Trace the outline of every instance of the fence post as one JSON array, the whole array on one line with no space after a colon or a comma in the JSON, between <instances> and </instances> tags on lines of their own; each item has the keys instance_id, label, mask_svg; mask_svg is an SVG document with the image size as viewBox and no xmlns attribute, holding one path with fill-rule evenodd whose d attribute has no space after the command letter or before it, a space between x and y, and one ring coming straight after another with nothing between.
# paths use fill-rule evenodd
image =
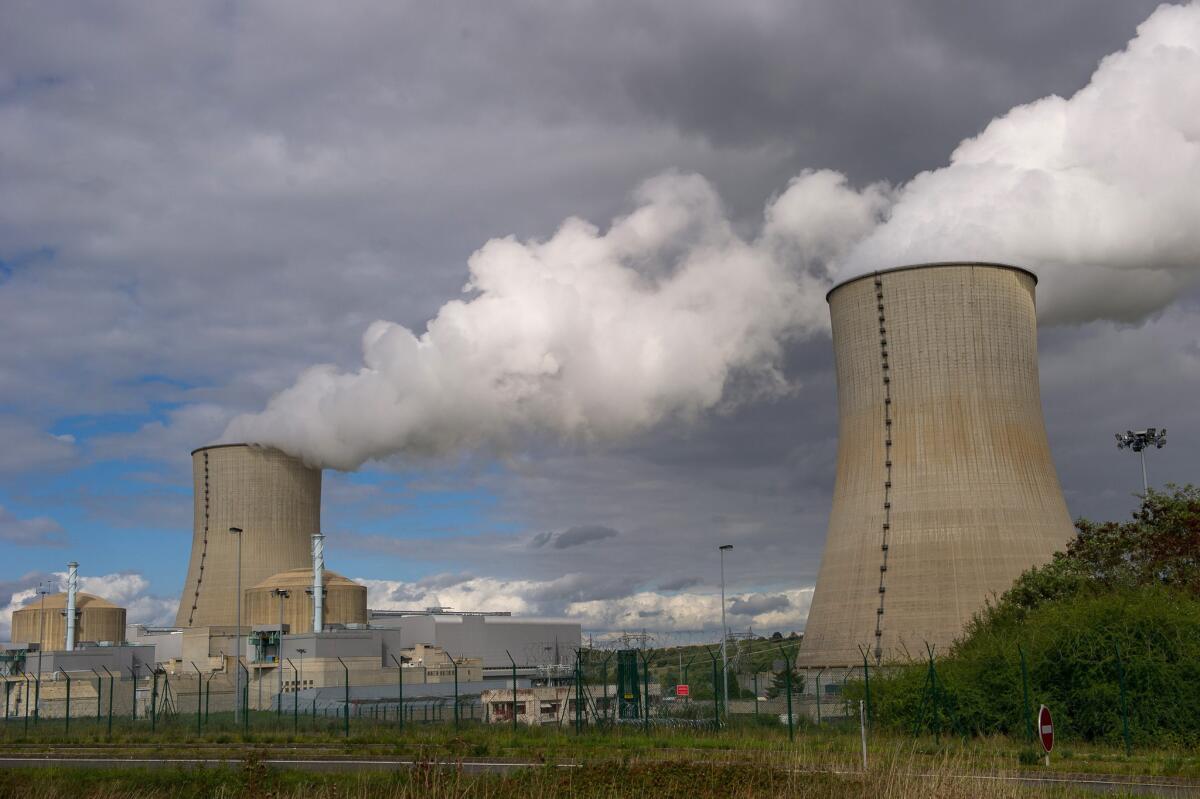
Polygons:
<instances>
[{"instance_id":1,"label":"fence post","mask_svg":"<svg viewBox=\"0 0 1200 799\"><path fill-rule=\"evenodd\" d=\"M712 661L713 683L714 719L716 729L720 729L721 722L720 707L719 703L720 699L717 686L720 681L717 659L709 647L705 644L705 650L709 654Z\"/></svg>"},{"instance_id":2,"label":"fence post","mask_svg":"<svg viewBox=\"0 0 1200 799\"><path fill-rule=\"evenodd\" d=\"M873 719L873 710L872 706L869 676L869 664L866 649L860 645L860 651L863 657L864 679L865 707L866 721L869 725Z\"/></svg>"},{"instance_id":3,"label":"fence post","mask_svg":"<svg viewBox=\"0 0 1200 799\"><path fill-rule=\"evenodd\" d=\"M754 694L754 714L759 716L759 704L758 700L759 694L759 674L757 668L753 674Z\"/></svg>"},{"instance_id":4,"label":"fence post","mask_svg":"<svg viewBox=\"0 0 1200 799\"><path fill-rule=\"evenodd\" d=\"M1033 743L1034 739L1034 733L1031 712L1028 673L1025 655L1022 647L1018 642L1018 650L1020 658L1023 692L1024 714L1025 726L1027 739L1029 743Z\"/></svg>"},{"instance_id":5,"label":"fence post","mask_svg":"<svg viewBox=\"0 0 1200 799\"><path fill-rule=\"evenodd\" d=\"M152 683L152 687L150 705L150 711L152 726L152 733L156 731L157 709L157 668L151 669Z\"/></svg>"},{"instance_id":6,"label":"fence post","mask_svg":"<svg viewBox=\"0 0 1200 799\"><path fill-rule=\"evenodd\" d=\"M105 670L109 677L109 689L108 714L107 737L111 738L113 713L113 699L115 688L115 678L111 671L108 670L106 666L102 665L101 668Z\"/></svg>"},{"instance_id":7,"label":"fence post","mask_svg":"<svg viewBox=\"0 0 1200 799\"><path fill-rule=\"evenodd\" d=\"M582 656L582 649L577 649L576 654L575 681L575 700L576 704L575 721L575 729L577 736L581 731L581 715L582 693L582 674L581 670Z\"/></svg>"},{"instance_id":8,"label":"fence post","mask_svg":"<svg viewBox=\"0 0 1200 799\"><path fill-rule=\"evenodd\" d=\"M37 726L40 718L40 672L35 673L34 681L34 692L33 713L34 725Z\"/></svg>"},{"instance_id":9,"label":"fence post","mask_svg":"<svg viewBox=\"0 0 1200 799\"><path fill-rule=\"evenodd\" d=\"M293 667L294 675L294 687L293 694L294 698L293 705L293 734L298 733L298 703L299 681L299 676L298 671L290 659L286 659L289 666Z\"/></svg>"},{"instance_id":10,"label":"fence post","mask_svg":"<svg viewBox=\"0 0 1200 799\"><path fill-rule=\"evenodd\" d=\"M60 667L60 671L63 675L67 682L66 699L66 703L64 716L65 720L65 725L64 736L69 736L70 719L71 679L68 673Z\"/></svg>"},{"instance_id":11,"label":"fence post","mask_svg":"<svg viewBox=\"0 0 1200 799\"><path fill-rule=\"evenodd\" d=\"M132 703L131 720L136 722L137 717L136 714L136 690L137 676L135 667L131 665L130 670L132 681Z\"/></svg>"},{"instance_id":12,"label":"fence post","mask_svg":"<svg viewBox=\"0 0 1200 799\"><path fill-rule=\"evenodd\" d=\"M349 738L350 712L350 693L348 668L340 656L336 658L343 667L345 675L344 712L343 711L344 721L344 733L345 737Z\"/></svg>"},{"instance_id":13,"label":"fence post","mask_svg":"<svg viewBox=\"0 0 1200 799\"><path fill-rule=\"evenodd\" d=\"M513 692L512 715L512 720L513 732L515 733L517 729L517 701L518 697L517 680L517 667L514 659L506 648L506 654L509 658L512 665L512 688Z\"/></svg>"},{"instance_id":14,"label":"fence post","mask_svg":"<svg viewBox=\"0 0 1200 799\"><path fill-rule=\"evenodd\" d=\"M242 706L243 735L247 735L249 731L249 690L250 674L247 667L239 661L238 667L246 672L245 680L242 681L242 696L238 697L236 701L240 701Z\"/></svg>"},{"instance_id":15,"label":"fence post","mask_svg":"<svg viewBox=\"0 0 1200 799\"><path fill-rule=\"evenodd\" d=\"M398 724L398 729L402 732L404 723L403 700L403 671L401 663L394 654L391 657L397 666L398 672L398 689L399 701Z\"/></svg>"},{"instance_id":16,"label":"fence post","mask_svg":"<svg viewBox=\"0 0 1200 799\"><path fill-rule=\"evenodd\" d=\"M94 668L90 668L90 669L96 677L97 682L96 685L97 694L96 709L96 722L98 726L101 718L101 711L102 689L101 678Z\"/></svg>"},{"instance_id":17,"label":"fence post","mask_svg":"<svg viewBox=\"0 0 1200 799\"><path fill-rule=\"evenodd\" d=\"M459 692L459 688L458 671L459 667L456 659L450 655L454 672L454 723L456 731L459 727L460 719Z\"/></svg>"},{"instance_id":18,"label":"fence post","mask_svg":"<svg viewBox=\"0 0 1200 799\"><path fill-rule=\"evenodd\" d=\"M784 659L785 685L787 700L787 713L789 742L794 742L793 690L791 677L792 671L792 662L782 644L778 646Z\"/></svg>"},{"instance_id":19,"label":"fence post","mask_svg":"<svg viewBox=\"0 0 1200 799\"><path fill-rule=\"evenodd\" d=\"M644 725L644 732L649 732L649 708L650 704L649 687L649 660L645 657L644 653L639 651L639 655L643 663L643 677Z\"/></svg>"},{"instance_id":20,"label":"fence post","mask_svg":"<svg viewBox=\"0 0 1200 799\"><path fill-rule=\"evenodd\" d=\"M822 667L818 672L816 680L816 696L817 722L818 726L822 724L821 689L821 678L826 667Z\"/></svg>"},{"instance_id":21,"label":"fence post","mask_svg":"<svg viewBox=\"0 0 1200 799\"><path fill-rule=\"evenodd\" d=\"M1125 676L1119 643L1114 642L1115 649L1117 660L1121 703L1122 721L1122 729L1126 755L1127 757L1131 755L1131 746L1128 719L1128 713Z\"/></svg>"}]
</instances>

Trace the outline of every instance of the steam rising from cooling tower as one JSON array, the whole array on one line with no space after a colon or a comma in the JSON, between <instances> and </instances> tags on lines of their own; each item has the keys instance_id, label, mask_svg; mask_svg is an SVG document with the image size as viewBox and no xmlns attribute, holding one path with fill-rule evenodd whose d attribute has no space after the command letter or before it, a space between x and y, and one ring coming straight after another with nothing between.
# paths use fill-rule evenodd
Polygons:
<instances>
[{"instance_id":1,"label":"steam rising from cooling tower","mask_svg":"<svg viewBox=\"0 0 1200 799\"><path fill-rule=\"evenodd\" d=\"M258 414L235 418L222 438L274 445L315 465L346 469L396 453L425 454L505 445L520 435L539 434L583 441L624 437L672 417L686 418L759 394L786 390L778 368L784 341L826 329L821 297L835 280L904 262L973 259L1020 263L1040 272L1045 321L1134 320L1163 307L1196 282L1200 266L1200 35L1200 5L1160 7L1141 27L1126 49L1103 60L1087 86L1068 99L1051 96L1011 110L953 151L949 164L894 188L880 184L854 189L835 171L805 171L769 204L755 236L739 236L710 185L698 176L665 175L649 181L636 192L637 208L604 231L572 217L547 241L491 240L470 258L468 296L445 304L421 335L394 323L376 321L363 336L363 368L349 373L328 365L311 368Z\"/></svg>"}]
</instances>

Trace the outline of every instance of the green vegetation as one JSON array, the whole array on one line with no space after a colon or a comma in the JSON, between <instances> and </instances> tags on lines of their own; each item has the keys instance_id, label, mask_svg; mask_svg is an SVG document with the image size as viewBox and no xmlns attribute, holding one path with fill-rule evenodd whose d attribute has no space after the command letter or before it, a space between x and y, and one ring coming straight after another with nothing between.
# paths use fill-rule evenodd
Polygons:
<instances>
[{"instance_id":1,"label":"green vegetation","mask_svg":"<svg viewBox=\"0 0 1200 799\"><path fill-rule=\"evenodd\" d=\"M1052 708L1059 739L1141 745L1162 744L1193 746L1200 742L1200 488L1169 486L1166 492L1149 491L1131 521L1124 523L1077 521L1078 537L1048 565L1025 572L999 600L977 615L950 652L930 663L899 664L876 672L871 682L871 701L875 720L892 729L1028 736L1021 658L1025 659L1032 712L1041 702ZM854 683L851 698L863 697L865 685Z\"/></svg>"},{"instance_id":2,"label":"green vegetation","mask_svg":"<svg viewBox=\"0 0 1200 799\"><path fill-rule=\"evenodd\" d=\"M815 751L801 748L786 752L774 751L732 763L692 754L671 759L590 761L565 767L551 765L517 768L505 774L475 773L429 761L387 772L315 773L266 767L263 752L244 753L242 762L226 767L145 769L71 768L50 769L8 768L0 771L0 795L35 799L127 799L190 799L202 797L367 797L439 799L446 797L470 797L480 799L641 796L695 799L714 797L797 797L819 799L866 796L885 798L918 796L967 797L1080 796L1067 786L1027 788L963 753L947 753L930 758L905 748L888 749L865 773Z\"/></svg>"}]
</instances>

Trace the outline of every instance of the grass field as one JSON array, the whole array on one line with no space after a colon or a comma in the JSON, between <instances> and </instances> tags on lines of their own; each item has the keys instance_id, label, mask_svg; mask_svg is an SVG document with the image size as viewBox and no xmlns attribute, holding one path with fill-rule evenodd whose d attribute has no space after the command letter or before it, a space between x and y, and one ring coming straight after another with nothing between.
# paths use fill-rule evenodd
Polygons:
<instances>
[{"instance_id":1,"label":"grass field","mask_svg":"<svg viewBox=\"0 0 1200 799\"><path fill-rule=\"evenodd\" d=\"M259 780L276 796L326 795L439 796L615 796L645 793L651 796L803 796L910 795L920 774L934 775L920 784L940 784L935 796L1022 796L1019 786L981 781L979 777L1017 774L1092 774L1200 778L1200 754L1192 751L1137 750L1128 758L1122 751L1093 745L1060 744L1047 769L1025 743L1005 738L916 738L873 733L869 739L870 769L861 774L861 744L857 725L803 725L791 743L786 728L766 716L741 718L724 730L625 727L576 733L567 728L487 726L477 723L408 725L401 734L393 722L352 718L349 739L335 720L294 732L291 724L268 713L256 716L252 732L245 736L230 717L214 715L200 737L188 716L161 720L153 732L147 722L116 719L111 739L104 721L74 719L68 740L61 720L43 720L26 732L22 724L4 726L0 754L7 756L49 755L229 759L378 758L414 760L430 764L481 760L546 764L511 776L470 776L433 766L395 775L307 775L238 767L179 773L89 770L25 772L8 768L0 779L0 795L67 796L69 785L89 785L93 796L237 796L248 781ZM174 788L155 789L165 778Z\"/></svg>"},{"instance_id":2,"label":"grass field","mask_svg":"<svg viewBox=\"0 0 1200 799\"><path fill-rule=\"evenodd\" d=\"M634 797L678 799L785 797L839 798L844 797L940 797L944 799L1042 796L1071 797L1091 795L1067 786L1031 787L995 778L1006 776L1002 772L984 771L964 756L946 756L933 763L894 750L865 772L839 772L816 767L822 759L800 748L792 752L758 756L739 763L716 762L697 757L671 761L602 760L567 769L546 765L520 769L507 774L469 775L452 766L423 765L387 773L315 774L267 769L253 751L237 768L173 769L6 769L0 772L0 796L19 796L25 799L139 799L209 797L386 797L420 797L424 799L468 799Z\"/></svg>"}]
</instances>

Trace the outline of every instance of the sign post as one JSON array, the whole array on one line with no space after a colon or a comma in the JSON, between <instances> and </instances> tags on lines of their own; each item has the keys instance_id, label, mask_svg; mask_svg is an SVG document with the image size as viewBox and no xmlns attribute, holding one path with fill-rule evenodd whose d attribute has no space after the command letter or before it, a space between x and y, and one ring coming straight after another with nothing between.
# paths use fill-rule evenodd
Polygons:
<instances>
[{"instance_id":1,"label":"sign post","mask_svg":"<svg viewBox=\"0 0 1200 799\"><path fill-rule=\"evenodd\" d=\"M1048 767L1050 763L1050 752L1052 751L1054 743L1054 734L1052 718L1050 711L1045 705L1040 705L1038 713L1038 738L1046 755L1045 762Z\"/></svg>"}]
</instances>

